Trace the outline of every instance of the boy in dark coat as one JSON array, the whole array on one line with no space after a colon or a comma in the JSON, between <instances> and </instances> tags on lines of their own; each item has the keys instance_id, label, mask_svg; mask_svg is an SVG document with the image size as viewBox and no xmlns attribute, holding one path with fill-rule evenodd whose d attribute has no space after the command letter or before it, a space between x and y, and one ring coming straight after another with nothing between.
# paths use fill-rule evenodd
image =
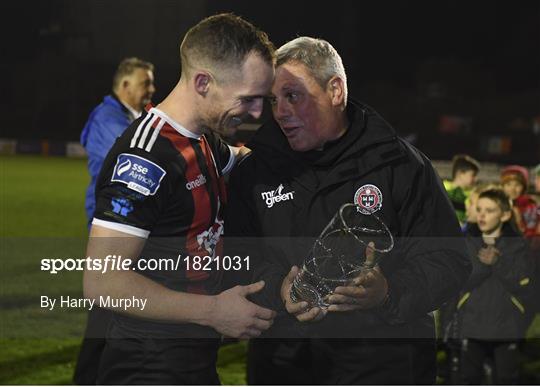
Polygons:
<instances>
[{"instance_id":1,"label":"boy in dark coat","mask_svg":"<svg viewBox=\"0 0 540 387\"><path fill-rule=\"evenodd\" d=\"M483 376L483 366L486 358L493 358L493 381L497 384L516 384L519 380L519 341L526 333L524 300L530 290L530 279L532 268L527 256L527 245L525 240L512 224L512 204L503 191L499 189L489 189L480 194L477 203L477 226L468 230L467 238L473 269L469 279L464 288L457 304L457 312L461 345L460 367L461 381L466 384L480 384Z\"/></svg>"}]
</instances>

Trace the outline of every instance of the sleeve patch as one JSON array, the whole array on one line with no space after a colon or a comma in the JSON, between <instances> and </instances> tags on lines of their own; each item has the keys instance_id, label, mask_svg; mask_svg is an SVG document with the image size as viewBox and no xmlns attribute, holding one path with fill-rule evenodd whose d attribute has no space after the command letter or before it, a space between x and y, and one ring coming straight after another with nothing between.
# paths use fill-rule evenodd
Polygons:
<instances>
[{"instance_id":1,"label":"sleeve patch","mask_svg":"<svg viewBox=\"0 0 540 387\"><path fill-rule=\"evenodd\" d=\"M117 162L114 168L111 182L118 182L126 184L127 187L146 196L153 195L157 192L161 182L166 173L160 166L142 157L126 153L122 153L117 158Z\"/></svg>"}]
</instances>

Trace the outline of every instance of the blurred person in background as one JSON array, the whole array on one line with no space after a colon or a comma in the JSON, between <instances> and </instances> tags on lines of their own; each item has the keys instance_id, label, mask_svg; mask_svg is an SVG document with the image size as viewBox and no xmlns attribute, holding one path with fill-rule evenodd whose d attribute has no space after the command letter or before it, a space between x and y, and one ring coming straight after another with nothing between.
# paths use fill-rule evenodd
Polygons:
<instances>
[{"instance_id":1,"label":"blurred person in background","mask_svg":"<svg viewBox=\"0 0 540 387\"><path fill-rule=\"evenodd\" d=\"M481 184L474 187L470 192L465 202L466 212L466 220L462 227L462 231L465 233L470 226L477 223L477 212L476 207L478 198L480 194L484 191L492 189L499 189L501 188L500 184L490 183L485 184Z\"/></svg>"},{"instance_id":2,"label":"blurred person in background","mask_svg":"<svg viewBox=\"0 0 540 387\"><path fill-rule=\"evenodd\" d=\"M444 186L453 205L458 220L462 226L466 221L466 207L465 203L470 192L476 183L477 176L480 169L480 163L468 155L460 154L455 156L452 161L452 180L444 180Z\"/></svg>"},{"instance_id":3,"label":"blurred person in background","mask_svg":"<svg viewBox=\"0 0 540 387\"><path fill-rule=\"evenodd\" d=\"M473 270L456 303L457 318L452 323L457 324L452 330L461 344L458 369L460 375L451 379L455 382L466 384L482 384L486 359L493 363L489 368L493 371L490 382L497 384L517 384L519 380L519 343L524 338L527 326L524 301L530 295L532 268L528 255L528 247L527 242L513 224L512 215L512 203L501 189L488 189L479 194L476 206L477 222L467 230L467 239Z\"/></svg>"},{"instance_id":4,"label":"blurred person in background","mask_svg":"<svg viewBox=\"0 0 540 387\"><path fill-rule=\"evenodd\" d=\"M134 120L140 117L145 107L151 103L151 99L155 91L154 82L154 65L135 57L130 57L122 60L119 64L113 77L111 94L105 96L102 102L91 113L81 133L81 143L85 148L88 155L88 171L91 178L86 192L85 203L86 214L89 227L95 208L95 184L105 158L115 141ZM110 319L110 312L97 306L89 312L86 330L75 371L74 380L75 384L96 384L97 370L103 348L105 344L104 335Z\"/></svg>"},{"instance_id":5,"label":"blurred person in background","mask_svg":"<svg viewBox=\"0 0 540 387\"><path fill-rule=\"evenodd\" d=\"M91 179L86 194L85 208L89 224L92 219L95 207L95 183L105 158L115 141L134 120L140 117L146 105L151 104L151 99L155 91L154 83L153 64L134 57L122 59L113 77L112 93L104 97L103 102L92 111L82 131L80 140L88 155L88 170Z\"/></svg>"},{"instance_id":6,"label":"blurred person in background","mask_svg":"<svg viewBox=\"0 0 540 387\"><path fill-rule=\"evenodd\" d=\"M540 221L540 217L538 213L538 205L532 196L527 194L527 190L529 181L529 172L525 167L518 165L512 165L504 168L501 172L501 182L504 192L513 202L515 209L516 222L519 228L527 238L533 238L537 233Z\"/></svg>"},{"instance_id":7,"label":"blurred person in background","mask_svg":"<svg viewBox=\"0 0 540 387\"><path fill-rule=\"evenodd\" d=\"M445 384L456 384L460 383L459 367L459 361L461 349L461 343L458 339L458 333L459 324L456 306L460 298L456 298L444 304L440 309L438 315L442 332L440 344L440 349L446 353L446 357L440 370L440 375L445 380ZM480 194L485 191L495 189L501 189L500 184L491 183L476 185L470 192L465 202L466 210L466 220L462 227L463 234L466 235L472 230L474 230L478 227L477 223L478 219L477 204Z\"/></svg>"}]
</instances>

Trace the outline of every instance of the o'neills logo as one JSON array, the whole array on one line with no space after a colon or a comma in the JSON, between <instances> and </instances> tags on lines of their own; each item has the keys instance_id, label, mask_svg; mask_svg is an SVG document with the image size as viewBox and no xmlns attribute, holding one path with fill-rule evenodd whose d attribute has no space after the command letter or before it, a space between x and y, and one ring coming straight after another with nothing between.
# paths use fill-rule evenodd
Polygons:
<instances>
[{"instance_id":1,"label":"o'neills logo","mask_svg":"<svg viewBox=\"0 0 540 387\"><path fill-rule=\"evenodd\" d=\"M275 203L290 200L294 198L294 191L286 193L282 193L283 189L284 189L283 184L280 184L276 190L269 191L261 193L262 198L265 202L268 208L272 208Z\"/></svg>"},{"instance_id":2,"label":"o'neills logo","mask_svg":"<svg viewBox=\"0 0 540 387\"><path fill-rule=\"evenodd\" d=\"M200 186L206 183L206 179L204 175L203 174L199 174L195 180L190 181L187 183L186 184L186 188L189 190L191 190Z\"/></svg>"}]
</instances>

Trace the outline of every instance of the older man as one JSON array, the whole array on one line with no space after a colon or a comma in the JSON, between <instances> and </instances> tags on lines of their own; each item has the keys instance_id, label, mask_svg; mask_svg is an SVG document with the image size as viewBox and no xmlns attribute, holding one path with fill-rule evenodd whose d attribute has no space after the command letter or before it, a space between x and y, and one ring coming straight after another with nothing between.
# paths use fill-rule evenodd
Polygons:
<instances>
[{"instance_id":1,"label":"older man","mask_svg":"<svg viewBox=\"0 0 540 387\"><path fill-rule=\"evenodd\" d=\"M91 180L87 189L86 195L85 206L88 222L91 222L95 208L95 184L105 158L115 141L134 120L140 117L146 105L150 103L155 90L154 83L154 66L150 63L134 57L122 59L113 77L112 94L105 96L102 103L95 108L90 115L81 134L81 143L85 148L88 154L88 169Z\"/></svg>"},{"instance_id":2,"label":"older man","mask_svg":"<svg viewBox=\"0 0 540 387\"><path fill-rule=\"evenodd\" d=\"M274 119L262 127L248 146L254 151L235 170L230 179L230 201L227 213L227 236L240 237L242 253L248 253L252 261L252 279L265 279L265 289L253 297L256 302L279 311L274 326L264 335L271 338L253 340L250 347L248 367L248 382L255 384L414 384L435 382L434 324L431 312L459 291L470 270L458 224L440 181L426 156L398 137L393 129L370 107L348 98L346 74L340 56L327 41L301 36L278 49L276 71L271 97ZM358 278L356 285L337 288L329 300L332 305L327 308L310 307L306 302L294 302L289 298L292 281L308 251L310 243L302 243L318 235L343 203L355 202L365 214L375 214L384 221L397 240L396 246L368 275ZM280 197L268 206L267 197L276 195ZM456 237L453 241L440 241L439 237ZM245 245L251 236L255 247ZM369 194L374 200L361 200Z\"/></svg>"},{"instance_id":3,"label":"older man","mask_svg":"<svg viewBox=\"0 0 540 387\"><path fill-rule=\"evenodd\" d=\"M133 123L118 139L106 158L96 185L96 206L86 253L93 261L84 274L84 291L86 297L115 312L100 365L98 383L115 384L219 384L215 364L220 335L247 338L257 336L272 324L273 312L249 302L245 297L265 286L262 282L221 291L221 270L200 266L200 257L214 258L219 255L223 226L222 209L226 200L223 175L229 172L242 150L228 146L217 135L233 131L248 117L259 118L263 107L263 97L268 94L273 78L273 47L265 34L246 21L231 14L221 14L204 19L186 33L180 49L182 70L179 82L165 99Z\"/></svg>"}]
</instances>

